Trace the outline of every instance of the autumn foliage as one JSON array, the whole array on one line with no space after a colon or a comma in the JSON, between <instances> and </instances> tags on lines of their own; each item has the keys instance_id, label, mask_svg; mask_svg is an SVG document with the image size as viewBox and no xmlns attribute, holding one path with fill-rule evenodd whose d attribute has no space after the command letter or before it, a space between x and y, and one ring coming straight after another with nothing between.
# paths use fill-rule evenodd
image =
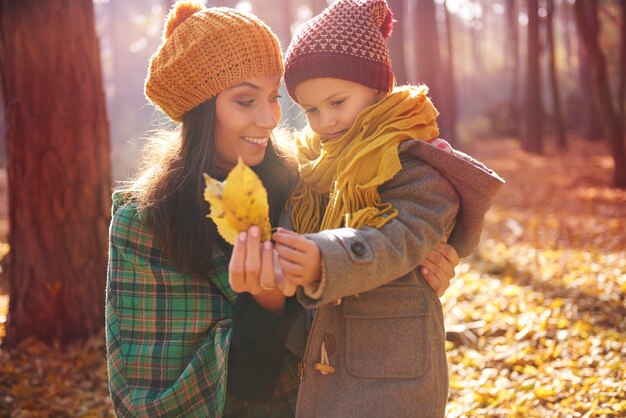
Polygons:
<instances>
[{"instance_id":1,"label":"autumn foliage","mask_svg":"<svg viewBox=\"0 0 626 418\"><path fill-rule=\"evenodd\" d=\"M483 141L475 144L475 152L508 180L488 216L482 244L476 255L460 266L460 272L443 299L447 323L484 321L476 331L475 344L448 345L451 393L447 417L543 417L548 416L579 417L624 416L626 412L626 262L626 191L607 188L611 178L612 161L602 145L573 141L570 151L548 156L539 156L523 153L513 141Z\"/></svg>"},{"instance_id":2,"label":"autumn foliage","mask_svg":"<svg viewBox=\"0 0 626 418\"><path fill-rule=\"evenodd\" d=\"M539 156L523 153L515 141L496 139L476 141L470 151L506 177L507 182L488 215L480 250L457 268L457 276L442 300L449 329L468 323L472 330L462 338L452 338L447 347L450 371L450 398L447 417L616 417L626 415L626 276L626 192L609 188L612 171L612 160L603 144L573 141L569 151ZM26 340L17 349L0 349L0 416L27 417L90 417L113 416L107 391L104 340L102 335L83 343L64 348L47 346L34 340ZM2 320L6 315L8 296L0 294L0 337L4 332Z\"/></svg>"},{"instance_id":3,"label":"autumn foliage","mask_svg":"<svg viewBox=\"0 0 626 418\"><path fill-rule=\"evenodd\" d=\"M244 163L240 156L238 163L230 172L223 183L204 174L205 183L204 198L208 202L210 209L209 217L213 220L220 235L230 244L234 246L238 234L247 230L254 225L261 227L261 240L265 241L271 239L271 227L269 219L269 208L267 192L261 181L251 168Z\"/></svg>"}]
</instances>

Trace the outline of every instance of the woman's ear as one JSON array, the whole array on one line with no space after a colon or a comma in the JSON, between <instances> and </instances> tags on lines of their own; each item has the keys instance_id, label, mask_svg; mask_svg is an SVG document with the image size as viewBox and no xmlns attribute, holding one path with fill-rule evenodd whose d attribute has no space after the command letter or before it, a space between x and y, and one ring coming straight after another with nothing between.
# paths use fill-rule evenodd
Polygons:
<instances>
[{"instance_id":1,"label":"woman's ear","mask_svg":"<svg viewBox=\"0 0 626 418\"><path fill-rule=\"evenodd\" d=\"M379 90L376 95L376 100L377 102L385 98L390 93L388 92Z\"/></svg>"}]
</instances>

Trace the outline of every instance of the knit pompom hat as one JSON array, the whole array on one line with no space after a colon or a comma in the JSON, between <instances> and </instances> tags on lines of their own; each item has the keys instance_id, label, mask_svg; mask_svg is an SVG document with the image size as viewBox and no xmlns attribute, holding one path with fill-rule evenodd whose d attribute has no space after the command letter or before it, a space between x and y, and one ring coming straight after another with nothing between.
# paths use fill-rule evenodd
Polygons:
<instances>
[{"instance_id":1,"label":"knit pompom hat","mask_svg":"<svg viewBox=\"0 0 626 418\"><path fill-rule=\"evenodd\" d=\"M392 31L393 15L385 0L337 0L318 15L303 24L297 31L290 44L285 56L285 83L291 98L297 102L294 91L298 84L311 78L336 78L355 82L382 91L392 91L394 80L389 53L386 42Z\"/></svg>"},{"instance_id":2,"label":"knit pompom hat","mask_svg":"<svg viewBox=\"0 0 626 418\"><path fill-rule=\"evenodd\" d=\"M231 86L249 77L272 75L282 75L284 70L281 51L278 39L269 27L253 15L226 8L207 8L195 2L176 2L166 19L162 43L151 59L148 73L145 83L145 95L154 104L160 108L174 121L181 121L185 113Z\"/></svg>"}]
</instances>

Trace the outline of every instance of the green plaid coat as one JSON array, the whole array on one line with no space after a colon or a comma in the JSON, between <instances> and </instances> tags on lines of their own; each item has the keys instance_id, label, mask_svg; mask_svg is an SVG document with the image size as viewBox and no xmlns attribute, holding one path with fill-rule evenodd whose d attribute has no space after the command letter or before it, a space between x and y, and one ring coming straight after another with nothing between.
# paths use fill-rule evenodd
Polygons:
<instances>
[{"instance_id":1,"label":"green plaid coat","mask_svg":"<svg viewBox=\"0 0 626 418\"><path fill-rule=\"evenodd\" d=\"M106 296L106 339L110 394L117 417L294 417L298 386L296 371L298 358L290 354L286 359L272 399L267 403L254 403L237 399L226 391L228 353L231 333L231 318L236 295L229 286L227 267L230 255L215 247L212 264L218 266L207 278L181 274L173 267L155 244L153 235L134 203L122 203L120 194L113 193L113 216L110 229L110 241Z\"/></svg>"}]
</instances>

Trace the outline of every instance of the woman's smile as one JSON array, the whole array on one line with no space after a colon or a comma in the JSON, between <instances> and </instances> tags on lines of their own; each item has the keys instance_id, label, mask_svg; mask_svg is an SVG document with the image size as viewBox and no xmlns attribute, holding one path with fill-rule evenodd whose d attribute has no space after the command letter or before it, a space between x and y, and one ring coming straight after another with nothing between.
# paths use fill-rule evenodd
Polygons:
<instances>
[{"instance_id":1,"label":"woman's smile","mask_svg":"<svg viewBox=\"0 0 626 418\"><path fill-rule=\"evenodd\" d=\"M252 144L257 145L266 146L269 140L269 137L260 137L242 136L241 138L245 141Z\"/></svg>"}]
</instances>

